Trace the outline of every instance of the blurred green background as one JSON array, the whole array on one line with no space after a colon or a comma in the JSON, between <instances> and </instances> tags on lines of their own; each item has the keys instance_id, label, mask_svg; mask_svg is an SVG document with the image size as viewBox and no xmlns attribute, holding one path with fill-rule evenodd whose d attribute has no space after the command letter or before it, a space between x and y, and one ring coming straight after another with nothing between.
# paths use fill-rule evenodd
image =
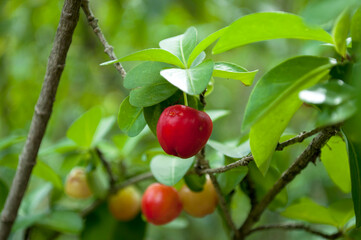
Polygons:
<instances>
[{"instance_id":1,"label":"blurred green background","mask_svg":"<svg viewBox=\"0 0 361 240\"><path fill-rule=\"evenodd\" d=\"M114 48L116 55L120 57L141 49L158 47L159 40L183 33L189 26L196 26L200 40L244 15L264 11L284 11L301 15L310 23L321 25L325 30L330 31L334 20L347 4L357 1L321 0L263 0L246 1L228 0L105 0L90 2L91 7L107 40ZM23 138L28 132L33 112L42 84L49 55L60 15L63 1L38 0L26 1L13 0L0 2L0 140L14 136L19 137L19 143L0 153L0 158L8 158L15 159L23 144ZM42 146L42 150L53 145L65 138L66 131L74 120L94 106L102 106L106 116L116 116L121 102L128 95L128 90L124 89L120 75L113 66L102 67L98 64L109 60L102 46L87 23L82 11L67 59L66 66L61 79L53 111ZM211 47L206 50L208 58L236 63L250 70L260 69L256 81L268 70L288 58L299 55L333 56L333 49L314 41L290 40L273 40L249 45L219 55L211 56ZM231 142L238 141L241 135L240 128L244 110L252 87L245 87L237 80L216 79L214 92L207 98L207 109L223 109L230 110L231 114L215 123L212 139ZM321 164L307 168L302 177L298 177L289 187L288 203L302 196L312 196L318 203L327 205L337 199L344 196L333 184ZM225 235L217 213L201 220L191 219L186 231L182 227L148 227L148 239L224 239ZM317 112L310 107L302 107L293 120L288 130L291 133L312 129ZM321 239L300 231L290 232L270 231L253 235L248 239ZM64 179L69 167L64 170L55 161L63 161L70 156L58 154L44 157L44 161L50 166ZM139 156L143 155L144 145L157 146L155 137L148 133L143 144L132 149ZM292 161L302 149L303 145L284 152L282 158ZM0 175L9 185L14 170L7 167L0 167ZM269 210L264 216L262 221L274 223L285 220ZM115 125L107 136L121 135L120 131ZM138 63L126 62L123 67L128 71ZM335 230L320 225L321 230Z\"/></svg>"}]
</instances>

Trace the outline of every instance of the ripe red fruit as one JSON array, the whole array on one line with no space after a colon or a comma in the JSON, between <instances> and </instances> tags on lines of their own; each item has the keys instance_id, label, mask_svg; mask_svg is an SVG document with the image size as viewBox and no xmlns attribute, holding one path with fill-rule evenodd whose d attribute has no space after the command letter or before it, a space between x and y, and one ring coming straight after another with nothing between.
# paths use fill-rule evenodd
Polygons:
<instances>
[{"instance_id":1,"label":"ripe red fruit","mask_svg":"<svg viewBox=\"0 0 361 240\"><path fill-rule=\"evenodd\" d=\"M213 125L211 120L207 113L182 105L174 105L165 109L162 113L157 124L157 137L161 146L166 153L183 158L188 158L198 153L204 146L208 140L212 132Z\"/></svg>"},{"instance_id":2,"label":"ripe red fruit","mask_svg":"<svg viewBox=\"0 0 361 240\"><path fill-rule=\"evenodd\" d=\"M141 207L142 211L148 222L152 223L155 225L160 225L165 224L175 219L181 213L182 209L182 204L178 193L175 188L157 183L154 183L149 186L143 194Z\"/></svg>"}]
</instances>

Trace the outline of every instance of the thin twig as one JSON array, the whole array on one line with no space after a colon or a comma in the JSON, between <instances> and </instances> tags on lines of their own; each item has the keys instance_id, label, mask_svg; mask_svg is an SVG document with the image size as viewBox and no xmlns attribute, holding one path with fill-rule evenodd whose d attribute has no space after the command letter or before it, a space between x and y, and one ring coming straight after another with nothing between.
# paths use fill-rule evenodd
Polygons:
<instances>
[{"instance_id":1,"label":"thin twig","mask_svg":"<svg viewBox=\"0 0 361 240\"><path fill-rule=\"evenodd\" d=\"M4 240L8 238L13 224L16 218L18 210L28 184L32 170L36 163L36 159L40 145L42 141L48 122L50 118L58 86L65 64L66 57L72 40L73 33L79 18L79 12L81 0L65 0L51 53L49 57L43 85L36 105L27 139L25 145L19 158L19 164L1 216L0 229L0 240Z\"/></svg>"},{"instance_id":2,"label":"thin twig","mask_svg":"<svg viewBox=\"0 0 361 240\"><path fill-rule=\"evenodd\" d=\"M112 190L116 182L116 178L112 171L111 167L107 160L105 158L103 154L100 150L99 148L95 148L95 150L101 162L105 168L108 174L109 181L110 187Z\"/></svg>"},{"instance_id":3,"label":"thin twig","mask_svg":"<svg viewBox=\"0 0 361 240\"><path fill-rule=\"evenodd\" d=\"M309 162L314 162L320 154L322 148L332 136L336 135L339 130L339 126L332 126L324 129L316 136L308 146L296 160L282 175L277 181L272 188L254 208L250 212L247 218L239 230L240 234L240 237L234 239L242 240L248 235L253 225L257 222L264 211L271 202L280 191L289 183L307 166Z\"/></svg>"},{"instance_id":4,"label":"thin twig","mask_svg":"<svg viewBox=\"0 0 361 240\"><path fill-rule=\"evenodd\" d=\"M144 180L147 180L155 177L153 175L151 172L147 172L133 177L125 181L119 185L114 187L118 190L134 184Z\"/></svg>"},{"instance_id":5,"label":"thin twig","mask_svg":"<svg viewBox=\"0 0 361 240\"><path fill-rule=\"evenodd\" d=\"M255 228L249 231L248 235L260 231L277 229L288 230L302 230L318 236L322 237L326 239L336 239L342 236L343 235L342 231L338 231L338 232L332 234L328 234L321 232L303 224L299 224L289 223L287 224L280 224L266 225L258 227Z\"/></svg>"},{"instance_id":6,"label":"thin twig","mask_svg":"<svg viewBox=\"0 0 361 240\"><path fill-rule=\"evenodd\" d=\"M104 52L109 56L111 60L116 60L117 58L115 54L112 46L108 43L99 26L98 25L98 19L95 18L90 8L89 4L89 0L82 0L82 4L81 6L87 18L87 20L89 24L92 28L94 32L102 44L104 48ZM115 67L121 75L123 79L125 78L126 74L126 72L121 64L119 62L114 64Z\"/></svg>"},{"instance_id":7,"label":"thin twig","mask_svg":"<svg viewBox=\"0 0 361 240\"><path fill-rule=\"evenodd\" d=\"M216 168L209 168L203 169L198 172L201 174L219 173L222 173L232 169L235 168L242 166L247 166L250 162L254 160L253 157L254 156L248 156L241 159L229 164L222 167Z\"/></svg>"}]
</instances>

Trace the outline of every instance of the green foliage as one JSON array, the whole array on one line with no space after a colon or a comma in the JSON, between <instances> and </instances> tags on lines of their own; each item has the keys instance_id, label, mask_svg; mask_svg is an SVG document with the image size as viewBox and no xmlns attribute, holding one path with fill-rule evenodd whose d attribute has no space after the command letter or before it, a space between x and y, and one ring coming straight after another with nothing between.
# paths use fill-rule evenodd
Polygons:
<instances>
[{"instance_id":1,"label":"green foliage","mask_svg":"<svg viewBox=\"0 0 361 240\"><path fill-rule=\"evenodd\" d=\"M232 169L226 172L222 173L217 176L217 179L219 183L222 193L222 194L226 195L230 193L244 178L247 174L248 172L248 168L246 167L237 167L239 168Z\"/></svg>"},{"instance_id":2,"label":"green foliage","mask_svg":"<svg viewBox=\"0 0 361 240\"><path fill-rule=\"evenodd\" d=\"M6 200L6 196L7 196L9 190L7 186L3 181L0 177L0 213L2 210Z\"/></svg>"},{"instance_id":3,"label":"green foliage","mask_svg":"<svg viewBox=\"0 0 361 240\"><path fill-rule=\"evenodd\" d=\"M203 190L204 185L206 181L206 176L204 175L199 176L195 174L189 174L191 175L186 175L184 176L184 180L188 187L190 189L195 192L199 192Z\"/></svg>"},{"instance_id":4,"label":"green foliage","mask_svg":"<svg viewBox=\"0 0 361 240\"><path fill-rule=\"evenodd\" d=\"M240 158L244 157L250 153L251 152L249 144L249 141L247 141L236 147L223 144L219 142L213 140L209 140L207 144L219 152L225 155L226 156L233 158Z\"/></svg>"},{"instance_id":5,"label":"green foliage","mask_svg":"<svg viewBox=\"0 0 361 240\"><path fill-rule=\"evenodd\" d=\"M80 233L83 228L83 221L80 215L74 212L66 211L55 211L48 214L38 220L36 223L40 225L56 231L68 233L72 233L76 234Z\"/></svg>"},{"instance_id":6,"label":"green foliage","mask_svg":"<svg viewBox=\"0 0 361 240\"><path fill-rule=\"evenodd\" d=\"M255 13L244 16L232 23L223 34L213 50L213 54L218 54L239 46L240 46L255 42L273 39L284 38L304 39L321 41L329 43L333 43L332 37L325 31L321 28L306 25L303 20L299 16L287 13L275 12L264 12L262 13Z\"/></svg>"},{"instance_id":7,"label":"green foliage","mask_svg":"<svg viewBox=\"0 0 361 240\"><path fill-rule=\"evenodd\" d=\"M236 227L240 227L241 225L247 217L249 212L251 209L251 203L249 197L243 192L241 188L237 187L235 187L235 192L232 197L230 205L230 208L232 219L235 223Z\"/></svg>"},{"instance_id":8,"label":"green foliage","mask_svg":"<svg viewBox=\"0 0 361 240\"><path fill-rule=\"evenodd\" d=\"M249 72L244 68L235 64L231 63L223 62L216 62L214 66L214 70L213 75L215 77L227 78L239 80L244 84L248 86L252 85L254 78L258 71L259 70Z\"/></svg>"},{"instance_id":9,"label":"green foliage","mask_svg":"<svg viewBox=\"0 0 361 240\"><path fill-rule=\"evenodd\" d=\"M143 108L141 107L136 107L130 104L129 99L131 98L127 97L123 101L120 106L120 107L118 115L118 125L121 130L130 136L133 137L139 134L144 128L146 124L143 114Z\"/></svg>"},{"instance_id":10,"label":"green foliage","mask_svg":"<svg viewBox=\"0 0 361 240\"><path fill-rule=\"evenodd\" d=\"M346 43L346 39L347 39L350 27L351 21L350 15L351 15L350 9L345 9L339 16L337 19L332 32L333 32L333 37L335 45L336 51L343 57L345 57L346 53L346 47L347 49Z\"/></svg>"},{"instance_id":11,"label":"green foliage","mask_svg":"<svg viewBox=\"0 0 361 240\"><path fill-rule=\"evenodd\" d=\"M182 159L172 156L164 155L157 155L151 160L150 167L152 172L157 181L165 185L172 186L181 180L193 163L194 158Z\"/></svg>"}]
</instances>

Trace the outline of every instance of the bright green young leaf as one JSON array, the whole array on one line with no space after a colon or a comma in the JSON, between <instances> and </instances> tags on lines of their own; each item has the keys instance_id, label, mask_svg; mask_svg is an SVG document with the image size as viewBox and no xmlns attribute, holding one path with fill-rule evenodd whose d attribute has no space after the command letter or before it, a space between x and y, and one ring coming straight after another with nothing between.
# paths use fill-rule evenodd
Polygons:
<instances>
[{"instance_id":1,"label":"bright green young leaf","mask_svg":"<svg viewBox=\"0 0 361 240\"><path fill-rule=\"evenodd\" d=\"M333 136L321 150L321 160L325 167L329 175L332 180L343 192L348 193L351 191L351 183L349 162L348 157L347 148L346 144L340 136Z\"/></svg>"},{"instance_id":2,"label":"bright green young leaf","mask_svg":"<svg viewBox=\"0 0 361 240\"><path fill-rule=\"evenodd\" d=\"M127 134L132 137L138 135L144 128L146 124L143 114L143 108L137 107L132 106L129 101L129 95L128 97L124 99L120 106L120 107L118 115L118 124L119 128Z\"/></svg>"},{"instance_id":3,"label":"bright green young leaf","mask_svg":"<svg viewBox=\"0 0 361 240\"><path fill-rule=\"evenodd\" d=\"M277 66L264 75L262 79L258 82L252 92L247 105L242 127L242 130L246 130L251 125L250 138L250 145L255 162L263 174L267 171L272 156L280 137L294 114L302 104L298 97L299 92L314 85L325 77L328 73L331 66L327 58L323 58L310 56L300 56L286 61Z\"/></svg>"},{"instance_id":4,"label":"bright green young leaf","mask_svg":"<svg viewBox=\"0 0 361 240\"><path fill-rule=\"evenodd\" d=\"M250 43L273 39L286 38L312 40L316 40L328 43L333 43L332 37L324 30L319 27L310 26L306 25L302 18L296 15L282 12L263 12L261 13L255 13L244 16L232 23L223 34L213 49L213 54L218 54L239 46L245 45Z\"/></svg>"},{"instance_id":5,"label":"bright green young leaf","mask_svg":"<svg viewBox=\"0 0 361 240\"><path fill-rule=\"evenodd\" d=\"M38 177L53 184L54 187L58 189L62 189L63 187L62 180L60 176L50 167L42 161L40 160L38 160L33 170L33 174Z\"/></svg>"},{"instance_id":6,"label":"bright green young leaf","mask_svg":"<svg viewBox=\"0 0 361 240\"><path fill-rule=\"evenodd\" d=\"M8 193L9 190L7 184L6 186L6 182L5 184L1 178L0 179L0 212L1 212L5 203Z\"/></svg>"},{"instance_id":7,"label":"bright green young leaf","mask_svg":"<svg viewBox=\"0 0 361 240\"><path fill-rule=\"evenodd\" d=\"M226 116L230 114L230 111L228 110L207 110L206 112L210 117L212 121L213 122L217 121L217 120Z\"/></svg>"},{"instance_id":8,"label":"bright green young leaf","mask_svg":"<svg viewBox=\"0 0 361 240\"><path fill-rule=\"evenodd\" d=\"M83 228L83 221L80 215L77 213L69 211L62 211L58 210L60 211L55 211L50 213L50 214L45 216L37 221L37 224L41 225L53 230L61 232L77 234L80 233Z\"/></svg>"},{"instance_id":9,"label":"bright green young leaf","mask_svg":"<svg viewBox=\"0 0 361 240\"><path fill-rule=\"evenodd\" d=\"M109 116L111 117L104 118L100 121L99 125L95 133L94 140L93 139L93 144L95 145L102 140L109 131L110 131L114 124L116 120L116 117L114 116Z\"/></svg>"},{"instance_id":10,"label":"bright green young leaf","mask_svg":"<svg viewBox=\"0 0 361 240\"><path fill-rule=\"evenodd\" d=\"M193 50L189 57L187 65L190 67L195 59L210 45L223 35L226 30L229 27L225 27L215 32L208 36L199 43Z\"/></svg>"},{"instance_id":11,"label":"bright green young leaf","mask_svg":"<svg viewBox=\"0 0 361 240\"><path fill-rule=\"evenodd\" d=\"M189 189L190 189L195 192L199 192L203 190L206 179L205 175L198 176L197 174L189 174L184 176L184 180Z\"/></svg>"},{"instance_id":12,"label":"bright green young leaf","mask_svg":"<svg viewBox=\"0 0 361 240\"><path fill-rule=\"evenodd\" d=\"M185 66L187 65L187 61L191 53L195 47L197 43L197 30L193 27L189 27L184 34L173 37L160 41L159 45L160 47L161 48L170 52L176 56L183 62Z\"/></svg>"},{"instance_id":13,"label":"bright green young leaf","mask_svg":"<svg viewBox=\"0 0 361 240\"><path fill-rule=\"evenodd\" d=\"M231 216L237 228L239 228L245 220L247 217L251 209L251 203L249 198L247 194L245 194L239 187L235 187L235 192L232 196L230 207Z\"/></svg>"},{"instance_id":14,"label":"bright green young leaf","mask_svg":"<svg viewBox=\"0 0 361 240\"><path fill-rule=\"evenodd\" d=\"M352 52L359 58L361 55L361 13L361 5L357 10L352 18L351 25L351 29L352 47Z\"/></svg>"},{"instance_id":15,"label":"bright green young leaf","mask_svg":"<svg viewBox=\"0 0 361 240\"><path fill-rule=\"evenodd\" d=\"M161 75L168 81L175 86L181 90L191 95L197 95L203 92L211 79L214 64L212 60L208 60L193 68L187 69L179 69L175 68L163 70L161 71Z\"/></svg>"},{"instance_id":16,"label":"bright green young leaf","mask_svg":"<svg viewBox=\"0 0 361 240\"><path fill-rule=\"evenodd\" d=\"M100 122L102 115L102 111L99 107L95 107L85 113L76 120L75 121L69 128L67 132L67 137L75 142L78 146L86 148L91 148L95 133Z\"/></svg>"},{"instance_id":17,"label":"bright green young leaf","mask_svg":"<svg viewBox=\"0 0 361 240\"><path fill-rule=\"evenodd\" d=\"M219 142L212 140L208 140L207 144L222 154L232 158L241 158L246 156L251 152L249 144L249 141L247 141L236 147L223 144Z\"/></svg>"},{"instance_id":18,"label":"bright green young leaf","mask_svg":"<svg viewBox=\"0 0 361 240\"><path fill-rule=\"evenodd\" d=\"M339 225L337 221L335 220L331 214L331 211L327 208L316 203L312 200L308 198L303 198L298 201L298 202L291 205L286 208L281 214L282 216L293 219L303 220L311 223L324 224L335 226L337 227Z\"/></svg>"},{"instance_id":19,"label":"bright green young leaf","mask_svg":"<svg viewBox=\"0 0 361 240\"><path fill-rule=\"evenodd\" d=\"M235 168L223 173L219 174L217 177L222 193L222 194L227 195L240 183L247 174L248 172L248 167L244 166L240 166L242 167Z\"/></svg>"},{"instance_id":20,"label":"bright green young leaf","mask_svg":"<svg viewBox=\"0 0 361 240\"><path fill-rule=\"evenodd\" d=\"M151 160L150 167L152 172L157 181L165 185L172 186L182 179L183 177L191 166L193 162L194 158L183 159L176 157L165 155L158 155Z\"/></svg>"},{"instance_id":21,"label":"bright green young leaf","mask_svg":"<svg viewBox=\"0 0 361 240\"><path fill-rule=\"evenodd\" d=\"M244 68L235 64L231 63L223 62L216 62L214 66L213 76L216 77L234 79L239 80L244 84L247 86L253 85L252 84L255 76L258 71L258 70L253 71L249 72Z\"/></svg>"},{"instance_id":22,"label":"bright green young leaf","mask_svg":"<svg viewBox=\"0 0 361 240\"><path fill-rule=\"evenodd\" d=\"M329 210L333 219L337 222L339 227L344 227L351 218L355 216L352 199L343 199L333 203L329 206Z\"/></svg>"},{"instance_id":23,"label":"bright green young leaf","mask_svg":"<svg viewBox=\"0 0 361 240\"><path fill-rule=\"evenodd\" d=\"M347 8L340 14L336 21L332 32L336 50L342 57L345 57L346 53L347 46L346 45L346 39L347 39L350 28L351 20L350 16L351 14L350 9Z\"/></svg>"},{"instance_id":24,"label":"bright green young leaf","mask_svg":"<svg viewBox=\"0 0 361 240\"><path fill-rule=\"evenodd\" d=\"M106 62L100 64L101 66L113 64L118 62L129 61L151 61L168 63L174 65L184 68L184 65L178 57L174 55L170 52L163 49L155 48L150 48L152 49L147 49L136 52L119 59Z\"/></svg>"}]
</instances>

